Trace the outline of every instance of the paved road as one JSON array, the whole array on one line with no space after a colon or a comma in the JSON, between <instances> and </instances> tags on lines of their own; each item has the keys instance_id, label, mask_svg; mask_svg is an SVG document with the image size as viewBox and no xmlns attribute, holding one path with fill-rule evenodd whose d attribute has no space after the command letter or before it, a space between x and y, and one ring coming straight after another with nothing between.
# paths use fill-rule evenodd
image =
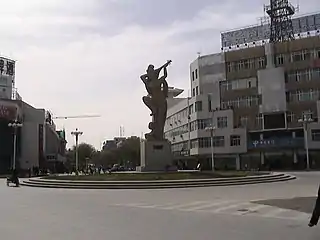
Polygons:
<instances>
[{"instance_id":1,"label":"paved road","mask_svg":"<svg viewBox=\"0 0 320 240\"><path fill-rule=\"evenodd\" d=\"M48 240L57 239L80 240L84 239L141 240L153 239L158 240L174 239L179 240L209 239L222 240L230 239L249 240L282 239L286 238L295 239L320 239L320 228L307 228L309 213L313 203L312 198L316 195L320 177L320 173L311 172L309 173L295 173L299 180L282 183L225 187L185 189L143 190L75 190L30 188L26 187L16 188L7 188L4 182L0 183L1 204L0 209L0 229L1 239L44 239Z\"/></svg>"}]
</instances>

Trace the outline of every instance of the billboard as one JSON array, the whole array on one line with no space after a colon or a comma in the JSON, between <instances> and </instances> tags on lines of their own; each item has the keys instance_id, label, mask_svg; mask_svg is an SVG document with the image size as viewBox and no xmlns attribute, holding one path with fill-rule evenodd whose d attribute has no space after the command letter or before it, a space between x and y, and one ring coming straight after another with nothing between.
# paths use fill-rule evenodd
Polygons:
<instances>
[{"instance_id":1,"label":"billboard","mask_svg":"<svg viewBox=\"0 0 320 240\"><path fill-rule=\"evenodd\" d=\"M221 47L226 48L224 47L229 47L242 44L256 42L269 39L270 33L270 24L266 24L264 25L259 25L246 28L238 30L230 31L221 33ZM294 34L309 32L320 30L320 13L304 16L297 18L292 19L293 28Z\"/></svg>"}]
</instances>

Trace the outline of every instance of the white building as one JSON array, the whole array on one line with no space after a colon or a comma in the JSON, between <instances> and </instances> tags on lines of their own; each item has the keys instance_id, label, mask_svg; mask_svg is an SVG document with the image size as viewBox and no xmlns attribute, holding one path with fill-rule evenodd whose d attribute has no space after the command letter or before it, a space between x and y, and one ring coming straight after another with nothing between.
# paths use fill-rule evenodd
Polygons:
<instances>
[{"instance_id":1,"label":"white building","mask_svg":"<svg viewBox=\"0 0 320 240\"><path fill-rule=\"evenodd\" d=\"M243 128L234 128L232 123L233 113L231 109L220 111L212 111L220 109L219 82L225 80L224 61L224 53L220 53L200 57L190 64L190 75L191 97L187 98L169 98L168 103L167 120L165 126L165 136L172 144L172 150L176 158L187 160L189 167L194 167L199 161L209 169L211 161L211 133L205 128L212 126L217 126L214 135L215 154L219 155L215 161L218 168L228 163L228 167L240 168L239 154L246 152L246 130ZM231 146L223 143L232 141L235 143Z\"/></svg>"},{"instance_id":2,"label":"white building","mask_svg":"<svg viewBox=\"0 0 320 240\"><path fill-rule=\"evenodd\" d=\"M168 99L167 119L165 126L165 136L171 143L176 160L187 163L189 168L194 168L200 161L204 169L211 169L211 133L208 128L213 126L213 148L215 167L219 169L241 169L245 168L278 169L303 169L308 166L320 169L320 41L320 35L319 30L315 35L307 34L288 42L269 43L266 41L250 43L250 39L243 45L229 46L219 53L199 57L190 64L190 84L191 96L187 98L178 98L178 93ZM230 34L230 38L236 38L237 34ZM230 39L236 42L238 39Z\"/></svg>"}]
</instances>

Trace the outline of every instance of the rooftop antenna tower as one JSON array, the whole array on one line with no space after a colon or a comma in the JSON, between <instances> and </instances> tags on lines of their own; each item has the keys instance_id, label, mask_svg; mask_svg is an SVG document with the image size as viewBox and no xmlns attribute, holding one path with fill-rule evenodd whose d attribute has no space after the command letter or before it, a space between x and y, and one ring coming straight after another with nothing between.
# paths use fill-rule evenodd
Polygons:
<instances>
[{"instance_id":1,"label":"rooftop antenna tower","mask_svg":"<svg viewBox=\"0 0 320 240\"><path fill-rule=\"evenodd\" d=\"M120 137L124 137L124 126L120 126L120 132L119 130L120 136Z\"/></svg>"},{"instance_id":2,"label":"rooftop antenna tower","mask_svg":"<svg viewBox=\"0 0 320 240\"><path fill-rule=\"evenodd\" d=\"M294 35L292 21L292 17L295 13L296 11L295 7L291 4L290 5L289 0L270 0L270 5L266 6L265 5L265 10L268 15L269 15L270 19L270 37L269 41L273 43L278 42L282 42L292 40L294 40Z\"/></svg>"}]
</instances>

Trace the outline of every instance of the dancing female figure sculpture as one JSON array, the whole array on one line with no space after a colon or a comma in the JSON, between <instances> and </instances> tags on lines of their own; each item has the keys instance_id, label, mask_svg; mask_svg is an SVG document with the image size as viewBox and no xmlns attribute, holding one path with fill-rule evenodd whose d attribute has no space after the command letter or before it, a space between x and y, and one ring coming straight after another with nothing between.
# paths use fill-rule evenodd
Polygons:
<instances>
[{"instance_id":1,"label":"dancing female figure sculpture","mask_svg":"<svg viewBox=\"0 0 320 240\"><path fill-rule=\"evenodd\" d=\"M167 72L167 67L171 64L172 60L168 60L166 64L155 70L153 65L149 65L145 74L140 77L144 83L149 96L142 97L143 101L147 107L151 110L152 122L149 123L149 128L151 132L145 135L147 140L160 140L158 141L164 140L164 126L166 118L167 110L168 83L167 83L166 79L168 75ZM163 76L159 78L160 73L163 68L164 72Z\"/></svg>"}]
</instances>

